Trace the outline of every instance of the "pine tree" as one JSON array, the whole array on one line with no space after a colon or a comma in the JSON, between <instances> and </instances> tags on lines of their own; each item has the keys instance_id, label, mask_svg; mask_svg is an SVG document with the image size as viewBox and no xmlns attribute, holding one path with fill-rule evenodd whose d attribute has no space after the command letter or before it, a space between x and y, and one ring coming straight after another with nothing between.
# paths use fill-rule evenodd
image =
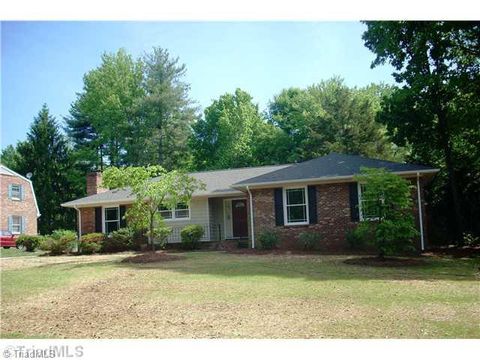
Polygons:
<instances>
[{"instance_id":1,"label":"pine tree","mask_svg":"<svg viewBox=\"0 0 480 360\"><path fill-rule=\"evenodd\" d=\"M64 137L61 133L55 118L50 115L48 107L45 103L35 119L27 135L27 140L18 144L17 149L19 155L18 166L15 170L21 174L32 173L32 179L39 208L41 215L39 219L38 227L41 234L47 234L56 229L63 228L75 229L75 214L61 207L60 204L78 196L82 191L79 184L79 175L74 168L70 150Z\"/></svg>"}]
</instances>

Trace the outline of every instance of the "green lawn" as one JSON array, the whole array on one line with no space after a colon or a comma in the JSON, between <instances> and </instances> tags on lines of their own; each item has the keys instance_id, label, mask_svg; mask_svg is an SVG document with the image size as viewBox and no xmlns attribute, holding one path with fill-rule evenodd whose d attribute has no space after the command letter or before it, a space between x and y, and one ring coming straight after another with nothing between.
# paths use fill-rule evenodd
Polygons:
<instances>
[{"instance_id":1,"label":"green lawn","mask_svg":"<svg viewBox=\"0 0 480 360\"><path fill-rule=\"evenodd\" d=\"M28 252L14 248L4 249L6 248L0 248L0 258L20 257L29 256L39 256L37 255L42 254L45 253L39 250L38 250L34 252Z\"/></svg>"},{"instance_id":2,"label":"green lawn","mask_svg":"<svg viewBox=\"0 0 480 360\"><path fill-rule=\"evenodd\" d=\"M68 257L44 258L50 262L28 265L28 259L10 259L6 261L23 261L27 267L3 268L1 281L2 309L2 337L140 338L337 338L480 338L480 290L478 260L470 259L428 258L425 265L406 268L382 268L347 265L342 262L349 256L293 255L236 255L218 252L174 253L178 260L142 265L121 263L118 256L76 257L73 263L61 262Z\"/></svg>"}]
</instances>

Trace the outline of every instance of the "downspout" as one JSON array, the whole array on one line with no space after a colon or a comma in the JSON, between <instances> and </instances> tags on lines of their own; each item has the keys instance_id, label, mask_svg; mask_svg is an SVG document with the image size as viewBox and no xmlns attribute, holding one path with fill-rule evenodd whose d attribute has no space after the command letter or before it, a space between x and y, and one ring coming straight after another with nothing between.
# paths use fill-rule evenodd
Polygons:
<instances>
[{"instance_id":1,"label":"downspout","mask_svg":"<svg viewBox=\"0 0 480 360\"><path fill-rule=\"evenodd\" d=\"M77 206L74 207L77 212L78 216L77 219L78 217L78 236L76 244L77 252L78 250L78 246L82 235L81 228L81 213L80 209L79 210Z\"/></svg>"},{"instance_id":2,"label":"downspout","mask_svg":"<svg viewBox=\"0 0 480 360\"><path fill-rule=\"evenodd\" d=\"M421 250L423 251L425 250L424 241L423 221L423 212L421 199L420 180L420 175L417 171L417 188L418 204L419 218L420 232L421 246Z\"/></svg>"},{"instance_id":3,"label":"downspout","mask_svg":"<svg viewBox=\"0 0 480 360\"><path fill-rule=\"evenodd\" d=\"M250 214L251 231L252 245L252 249L256 248L255 247L255 238L254 225L253 206L252 195L248 185L246 187L247 191L249 195Z\"/></svg>"}]
</instances>

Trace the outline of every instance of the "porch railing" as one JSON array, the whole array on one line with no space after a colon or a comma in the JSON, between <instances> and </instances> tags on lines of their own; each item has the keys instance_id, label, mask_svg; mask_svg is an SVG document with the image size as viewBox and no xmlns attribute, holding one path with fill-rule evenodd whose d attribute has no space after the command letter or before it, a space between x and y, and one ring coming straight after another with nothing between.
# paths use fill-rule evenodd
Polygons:
<instances>
[{"instance_id":1,"label":"porch railing","mask_svg":"<svg viewBox=\"0 0 480 360\"><path fill-rule=\"evenodd\" d=\"M204 231L204 234L200 241L219 241L222 237L222 233L220 224L205 223L203 224L197 224L203 227ZM179 226L170 226L172 230L171 234L168 236L167 241L169 243L181 243L181 230L188 225L181 225Z\"/></svg>"}]
</instances>

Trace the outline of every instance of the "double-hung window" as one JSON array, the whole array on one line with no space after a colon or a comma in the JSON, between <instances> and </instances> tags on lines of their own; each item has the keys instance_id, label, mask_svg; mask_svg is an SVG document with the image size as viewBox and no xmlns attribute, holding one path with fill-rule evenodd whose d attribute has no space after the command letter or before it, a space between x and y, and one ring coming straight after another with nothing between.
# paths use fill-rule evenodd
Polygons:
<instances>
[{"instance_id":1,"label":"double-hung window","mask_svg":"<svg viewBox=\"0 0 480 360\"><path fill-rule=\"evenodd\" d=\"M10 198L13 200L21 200L22 198L22 185L18 184L11 184L10 187Z\"/></svg>"},{"instance_id":2,"label":"double-hung window","mask_svg":"<svg viewBox=\"0 0 480 360\"><path fill-rule=\"evenodd\" d=\"M285 225L303 225L309 223L308 206L308 201L306 187L300 187L298 188L288 188L284 189L284 207Z\"/></svg>"},{"instance_id":3,"label":"double-hung window","mask_svg":"<svg viewBox=\"0 0 480 360\"><path fill-rule=\"evenodd\" d=\"M379 220L379 209L377 201L373 199L367 199L363 196L362 196L366 189L365 184L358 184L359 204L359 212L361 221L368 220Z\"/></svg>"},{"instance_id":4,"label":"double-hung window","mask_svg":"<svg viewBox=\"0 0 480 360\"><path fill-rule=\"evenodd\" d=\"M24 232L23 225L23 221L22 216L12 215L11 218L10 223L10 227L9 231L10 231L14 234L20 234Z\"/></svg>"},{"instance_id":5,"label":"double-hung window","mask_svg":"<svg viewBox=\"0 0 480 360\"><path fill-rule=\"evenodd\" d=\"M182 203L178 203L175 207L175 208L160 207L159 212L163 219L168 220L174 220L189 219L190 217L190 208L188 204Z\"/></svg>"},{"instance_id":6,"label":"double-hung window","mask_svg":"<svg viewBox=\"0 0 480 360\"><path fill-rule=\"evenodd\" d=\"M120 216L119 207L111 207L107 208L104 208L104 215L105 233L109 234L110 233L119 229L120 227Z\"/></svg>"}]
</instances>

